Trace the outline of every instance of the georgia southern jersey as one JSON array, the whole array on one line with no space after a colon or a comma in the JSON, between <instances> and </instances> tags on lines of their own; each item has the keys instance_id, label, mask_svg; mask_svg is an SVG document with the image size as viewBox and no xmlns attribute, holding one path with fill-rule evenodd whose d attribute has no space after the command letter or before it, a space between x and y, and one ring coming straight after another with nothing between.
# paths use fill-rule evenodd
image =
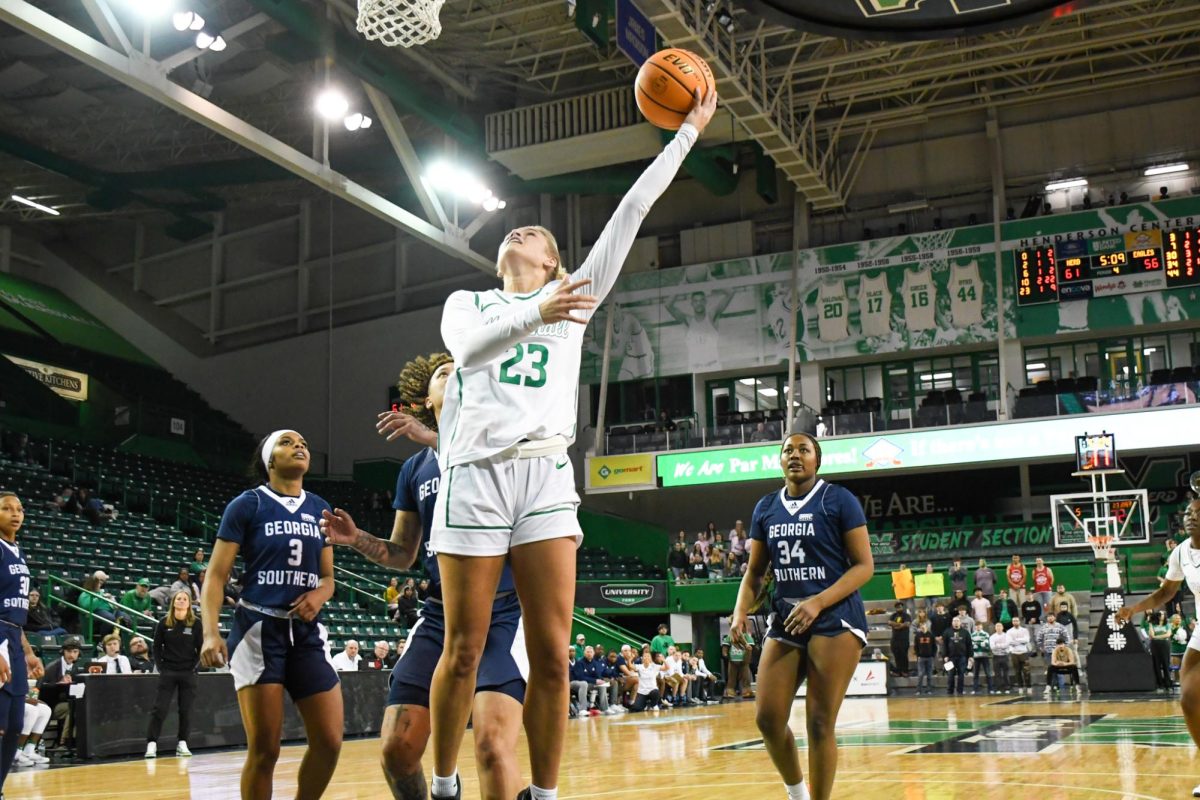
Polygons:
<instances>
[{"instance_id":1,"label":"georgia southern jersey","mask_svg":"<svg viewBox=\"0 0 1200 800\"><path fill-rule=\"evenodd\" d=\"M440 573L436 554L430 546L430 535L437 495L439 490L441 473L436 452L430 447L404 461L398 477L393 506L394 510L418 513L422 526L421 551L425 568L429 574L431 588L440 591ZM498 587L497 592L510 592L515 590L511 569L506 560Z\"/></svg>"},{"instance_id":2,"label":"georgia southern jersey","mask_svg":"<svg viewBox=\"0 0 1200 800\"><path fill-rule=\"evenodd\" d=\"M13 625L20 627L26 623L29 604L28 597L30 586L30 571L18 545L0 539L0 598L3 598L0 607L0 619Z\"/></svg>"},{"instance_id":3,"label":"georgia southern jersey","mask_svg":"<svg viewBox=\"0 0 1200 800\"><path fill-rule=\"evenodd\" d=\"M245 601L266 607L281 609L288 608L301 595L317 587L319 583L321 554L327 544L318 527L323 511L330 510L329 504L317 495L302 491L298 497L280 495L264 485L243 493L226 507L218 532L216 537L238 544L245 568L242 597Z\"/></svg>"},{"instance_id":4,"label":"georgia southern jersey","mask_svg":"<svg viewBox=\"0 0 1200 800\"><path fill-rule=\"evenodd\" d=\"M750 538L767 544L775 585L775 600L791 604L820 593L834 584L851 567L844 541L844 534L867 523L859 502L846 488L818 479L808 494L801 498L788 497L786 486L761 499L753 512Z\"/></svg>"}]
</instances>

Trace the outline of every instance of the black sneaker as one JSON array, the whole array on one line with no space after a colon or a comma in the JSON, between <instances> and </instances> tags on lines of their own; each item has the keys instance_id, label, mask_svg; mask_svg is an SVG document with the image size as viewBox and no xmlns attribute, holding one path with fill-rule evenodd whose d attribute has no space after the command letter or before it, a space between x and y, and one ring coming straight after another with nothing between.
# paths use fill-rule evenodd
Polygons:
<instances>
[{"instance_id":1,"label":"black sneaker","mask_svg":"<svg viewBox=\"0 0 1200 800\"><path fill-rule=\"evenodd\" d=\"M439 795L431 791L430 796L431 800L462 800L462 792L461 777L456 775L456 792L452 795Z\"/></svg>"},{"instance_id":2,"label":"black sneaker","mask_svg":"<svg viewBox=\"0 0 1200 800\"><path fill-rule=\"evenodd\" d=\"M527 787L519 792L517 796L516 800L532 800L531 789Z\"/></svg>"}]
</instances>

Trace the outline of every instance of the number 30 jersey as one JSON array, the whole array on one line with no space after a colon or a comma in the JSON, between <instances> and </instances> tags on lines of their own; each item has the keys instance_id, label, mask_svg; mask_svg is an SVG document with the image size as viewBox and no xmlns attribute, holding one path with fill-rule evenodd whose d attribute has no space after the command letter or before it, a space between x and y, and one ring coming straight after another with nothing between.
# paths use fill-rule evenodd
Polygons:
<instances>
[{"instance_id":1,"label":"number 30 jersey","mask_svg":"<svg viewBox=\"0 0 1200 800\"><path fill-rule=\"evenodd\" d=\"M319 521L324 510L329 510L331 505L316 495L302 491L298 497L279 495L265 485L244 493L229 503L224 512L216 538L238 543L244 566L242 598L247 602L274 609L286 609L301 595L319 585L321 553L324 547L330 546L320 532Z\"/></svg>"},{"instance_id":2,"label":"number 30 jersey","mask_svg":"<svg viewBox=\"0 0 1200 800\"><path fill-rule=\"evenodd\" d=\"M30 587L30 571L18 545L0 539L0 599L0 619L18 627L24 626L27 620L28 607L28 595Z\"/></svg>"},{"instance_id":3,"label":"number 30 jersey","mask_svg":"<svg viewBox=\"0 0 1200 800\"><path fill-rule=\"evenodd\" d=\"M771 569L775 580L774 597L777 612L800 600L818 594L833 585L851 566L843 535L867 522L859 501L844 487L818 479L808 494L800 498L788 497L786 486L760 500L753 513L749 537L768 546Z\"/></svg>"},{"instance_id":4,"label":"number 30 jersey","mask_svg":"<svg viewBox=\"0 0 1200 800\"><path fill-rule=\"evenodd\" d=\"M562 282L556 280L527 295L493 290L485 292L456 291L446 300L441 323L442 340L455 360L455 371L448 382L439 428L439 462L442 469L487 459L525 440L544 440L559 435L574 439L578 410L577 400L584 325L572 321L543 324L539 307ZM626 194L578 271L570 276L569 281L592 280L578 293L592 295L601 303L614 285L646 213L669 185L697 137L696 128L686 123ZM586 320L591 314L575 311L574 316Z\"/></svg>"}]
</instances>

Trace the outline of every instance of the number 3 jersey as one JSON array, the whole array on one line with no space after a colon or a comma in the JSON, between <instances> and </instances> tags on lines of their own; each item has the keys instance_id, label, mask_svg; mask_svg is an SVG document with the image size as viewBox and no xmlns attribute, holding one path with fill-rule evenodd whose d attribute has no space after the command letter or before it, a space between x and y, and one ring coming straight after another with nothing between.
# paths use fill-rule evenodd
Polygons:
<instances>
[{"instance_id":1,"label":"number 3 jersey","mask_svg":"<svg viewBox=\"0 0 1200 800\"><path fill-rule=\"evenodd\" d=\"M800 498L788 497L786 486L760 500L753 513L749 538L762 542L768 547L771 571L775 581L772 607L775 612L785 616L797 602L816 595L832 586L851 566L844 540L845 533L867 523L860 503L846 488L818 479L808 494ZM862 604L857 591L841 602Z\"/></svg>"},{"instance_id":2,"label":"number 3 jersey","mask_svg":"<svg viewBox=\"0 0 1200 800\"><path fill-rule=\"evenodd\" d=\"M275 609L288 609L299 596L317 587L320 579L320 563L323 548L329 546L320 532L319 521L323 511L331 508L320 496L302 491L298 497L279 495L265 485L243 493L226 507L218 532L216 537L238 544L244 567L242 599L249 603Z\"/></svg>"}]
</instances>

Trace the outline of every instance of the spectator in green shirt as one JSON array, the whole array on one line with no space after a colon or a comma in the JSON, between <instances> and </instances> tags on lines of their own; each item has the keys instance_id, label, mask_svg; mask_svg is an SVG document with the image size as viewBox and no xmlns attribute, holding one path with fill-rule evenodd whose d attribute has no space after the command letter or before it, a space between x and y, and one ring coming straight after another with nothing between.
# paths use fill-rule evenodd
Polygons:
<instances>
[{"instance_id":1,"label":"spectator in green shirt","mask_svg":"<svg viewBox=\"0 0 1200 800\"><path fill-rule=\"evenodd\" d=\"M97 570L84 581L83 586L84 591L80 594L79 603L80 607L91 614L95 620L94 624L101 626L101 630L107 630L109 625L119 622L127 627L132 627L128 618L123 615L118 614L111 604L113 598L111 594L103 591L104 584L108 579L108 575L101 570Z\"/></svg>"},{"instance_id":2,"label":"spectator in green shirt","mask_svg":"<svg viewBox=\"0 0 1200 800\"><path fill-rule=\"evenodd\" d=\"M122 605L153 617L153 599L149 596L150 582L148 578L141 578L133 588L124 592L120 599Z\"/></svg>"},{"instance_id":3,"label":"spectator in green shirt","mask_svg":"<svg viewBox=\"0 0 1200 800\"><path fill-rule=\"evenodd\" d=\"M194 559L190 566L190 572L194 575L199 575L200 572L207 569L208 565L205 559L205 554L203 549L197 549L193 557Z\"/></svg>"},{"instance_id":4,"label":"spectator in green shirt","mask_svg":"<svg viewBox=\"0 0 1200 800\"><path fill-rule=\"evenodd\" d=\"M756 697L751 687L752 677L750 667L752 652L755 643L748 631L744 634L745 646L737 645L731 641L731 637L727 635L722 638L722 650L728 661L728 667L724 697L730 699L735 698L739 689L743 698L750 699Z\"/></svg>"},{"instance_id":5,"label":"spectator in green shirt","mask_svg":"<svg viewBox=\"0 0 1200 800\"><path fill-rule=\"evenodd\" d=\"M650 646L653 653L661 654L665 657L668 648L677 644L668 632L668 627L665 623L658 626L658 634L652 640Z\"/></svg>"}]
</instances>

